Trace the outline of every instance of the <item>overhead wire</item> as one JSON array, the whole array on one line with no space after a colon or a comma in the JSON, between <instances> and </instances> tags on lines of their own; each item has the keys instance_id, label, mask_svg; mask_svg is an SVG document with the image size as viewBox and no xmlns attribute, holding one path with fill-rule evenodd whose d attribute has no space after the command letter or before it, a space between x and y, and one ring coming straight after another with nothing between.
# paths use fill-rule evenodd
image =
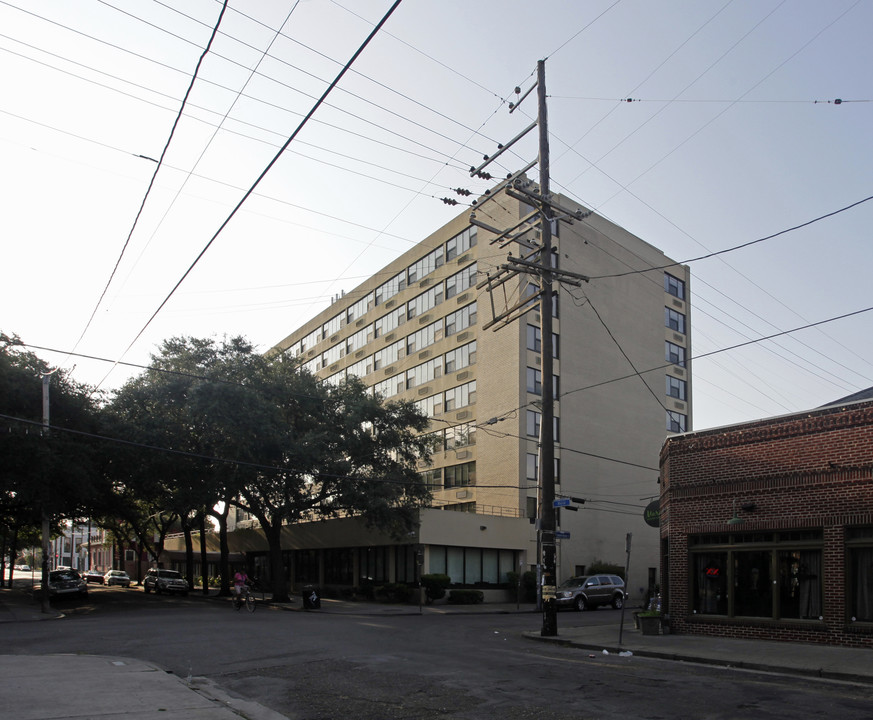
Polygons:
<instances>
[{"instance_id":1,"label":"overhead wire","mask_svg":"<svg viewBox=\"0 0 873 720\"><path fill-rule=\"evenodd\" d=\"M262 180L279 159L287 148L314 114L354 62L363 52L382 27L400 4L402 0L395 0L387 12L367 37L336 77L325 90L319 99L312 107L297 127L232 210L166 297L131 342L121 356L121 360L144 333L147 328L167 303L227 225ZM107 375L101 382L105 381Z\"/></svg>"},{"instance_id":2,"label":"overhead wire","mask_svg":"<svg viewBox=\"0 0 873 720\"><path fill-rule=\"evenodd\" d=\"M110 286L132 237L155 182L180 121L184 113L185 106L198 77L200 69L206 56L209 53L227 6L227 0L224 0L221 11L205 48L199 58L184 97L144 195L129 232L113 268L101 294L81 334L75 344L74 349L78 347L91 325L102 302Z\"/></svg>"}]
</instances>

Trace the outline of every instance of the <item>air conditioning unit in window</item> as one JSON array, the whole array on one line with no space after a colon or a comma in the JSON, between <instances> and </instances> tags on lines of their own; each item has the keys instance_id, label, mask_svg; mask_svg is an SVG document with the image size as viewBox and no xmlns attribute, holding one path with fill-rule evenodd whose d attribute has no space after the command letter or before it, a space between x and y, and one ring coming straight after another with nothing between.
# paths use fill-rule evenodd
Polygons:
<instances>
[{"instance_id":1,"label":"air conditioning unit in window","mask_svg":"<svg viewBox=\"0 0 873 720\"><path fill-rule=\"evenodd\" d=\"M385 305L386 308L390 308L394 306L396 304L396 300L394 299L390 299Z\"/></svg>"},{"instance_id":2,"label":"air conditioning unit in window","mask_svg":"<svg viewBox=\"0 0 873 720\"><path fill-rule=\"evenodd\" d=\"M462 420L471 417L471 412L466 410L464 411L458 412L455 416L457 420Z\"/></svg>"},{"instance_id":3,"label":"air conditioning unit in window","mask_svg":"<svg viewBox=\"0 0 873 720\"><path fill-rule=\"evenodd\" d=\"M430 356L432 351L428 350L423 350L425 351L420 352L418 356L419 359L424 359Z\"/></svg>"},{"instance_id":4,"label":"air conditioning unit in window","mask_svg":"<svg viewBox=\"0 0 873 720\"><path fill-rule=\"evenodd\" d=\"M430 386L426 386L418 389L418 395L423 396L430 394L431 390Z\"/></svg>"},{"instance_id":5,"label":"air conditioning unit in window","mask_svg":"<svg viewBox=\"0 0 873 720\"><path fill-rule=\"evenodd\" d=\"M456 376L456 380L461 381L466 379L470 376L470 372L465 370L461 372Z\"/></svg>"}]
</instances>

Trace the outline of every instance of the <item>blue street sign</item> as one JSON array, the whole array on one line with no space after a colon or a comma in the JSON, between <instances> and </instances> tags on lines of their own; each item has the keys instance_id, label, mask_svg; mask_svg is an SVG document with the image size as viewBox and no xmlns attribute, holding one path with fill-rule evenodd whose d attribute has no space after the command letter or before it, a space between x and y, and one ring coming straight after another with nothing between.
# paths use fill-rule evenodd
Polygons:
<instances>
[{"instance_id":1,"label":"blue street sign","mask_svg":"<svg viewBox=\"0 0 873 720\"><path fill-rule=\"evenodd\" d=\"M571 535L569 531L556 531L554 536L558 539L570 539Z\"/></svg>"},{"instance_id":2,"label":"blue street sign","mask_svg":"<svg viewBox=\"0 0 873 720\"><path fill-rule=\"evenodd\" d=\"M571 502L569 498L562 498L553 500L553 507L560 507L569 506Z\"/></svg>"}]
</instances>

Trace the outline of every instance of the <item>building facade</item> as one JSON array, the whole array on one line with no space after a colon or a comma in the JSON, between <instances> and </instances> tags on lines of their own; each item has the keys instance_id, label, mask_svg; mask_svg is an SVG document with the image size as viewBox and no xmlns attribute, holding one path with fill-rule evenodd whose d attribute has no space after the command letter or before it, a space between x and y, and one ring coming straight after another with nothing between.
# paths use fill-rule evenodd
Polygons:
<instances>
[{"instance_id":1,"label":"building facade","mask_svg":"<svg viewBox=\"0 0 873 720\"><path fill-rule=\"evenodd\" d=\"M688 269L669 260L657 249L599 216L554 224L552 265L592 278L581 287L554 285L554 378L542 378L540 317L535 276L517 275L490 293L482 285L516 249L493 242L496 234L472 225L467 211L428 237L279 342L273 350L297 357L304 367L330 384L355 374L386 400L410 399L428 416L440 443L432 464L418 468L433 492L432 508L422 512L417 535L399 544L343 521L288 527L285 540L291 582L356 583L363 577L397 581L413 580L417 564L424 573L446 573L459 585L498 589L505 586L508 572L536 568L539 463L538 444L542 382L554 382L556 497L575 498L570 508L559 508L558 580L580 573L597 561L625 567L627 534L632 532L631 601L638 600L657 582L658 532L643 521L643 507L657 495L658 453L666 435L691 428L690 306ZM519 227L530 238L537 229L522 222L533 209L499 191L479 201L476 212L495 228ZM250 518L239 518L236 549L258 554L257 529ZM502 311L515 307L520 317L509 324L491 323ZM563 205L584 209L562 197Z\"/></svg>"},{"instance_id":2,"label":"building facade","mask_svg":"<svg viewBox=\"0 0 873 720\"><path fill-rule=\"evenodd\" d=\"M873 647L873 400L838 404L808 412L668 438L662 451L661 532L665 581L663 602L673 632L731 637L758 638Z\"/></svg>"}]
</instances>

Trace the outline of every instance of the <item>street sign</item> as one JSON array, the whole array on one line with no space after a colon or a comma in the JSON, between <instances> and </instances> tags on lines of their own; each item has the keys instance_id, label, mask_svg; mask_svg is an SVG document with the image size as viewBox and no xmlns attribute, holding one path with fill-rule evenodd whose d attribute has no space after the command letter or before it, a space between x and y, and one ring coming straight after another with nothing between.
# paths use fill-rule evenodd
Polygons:
<instances>
[{"instance_id":1,"label":"street sign","mask_svg":"<svg viewBox=\"0 0 873 720\"><path fill-rule=\"evenodd\" d=\"M572 536L571 535L569 531L556 531L554 536L558 539L568 539Z\"/></svg>"},{"instance_id":2,"label":"street sign","mask_svg":"<svg viewBox=\"0 0 873 720\"><path fill-rule=\"evenodd\" d=\"M569 506L571 502L569 498L562 498L553 500L553 507L557 508L558 507L562 507Z\"/></svg>"}]
</instances>

